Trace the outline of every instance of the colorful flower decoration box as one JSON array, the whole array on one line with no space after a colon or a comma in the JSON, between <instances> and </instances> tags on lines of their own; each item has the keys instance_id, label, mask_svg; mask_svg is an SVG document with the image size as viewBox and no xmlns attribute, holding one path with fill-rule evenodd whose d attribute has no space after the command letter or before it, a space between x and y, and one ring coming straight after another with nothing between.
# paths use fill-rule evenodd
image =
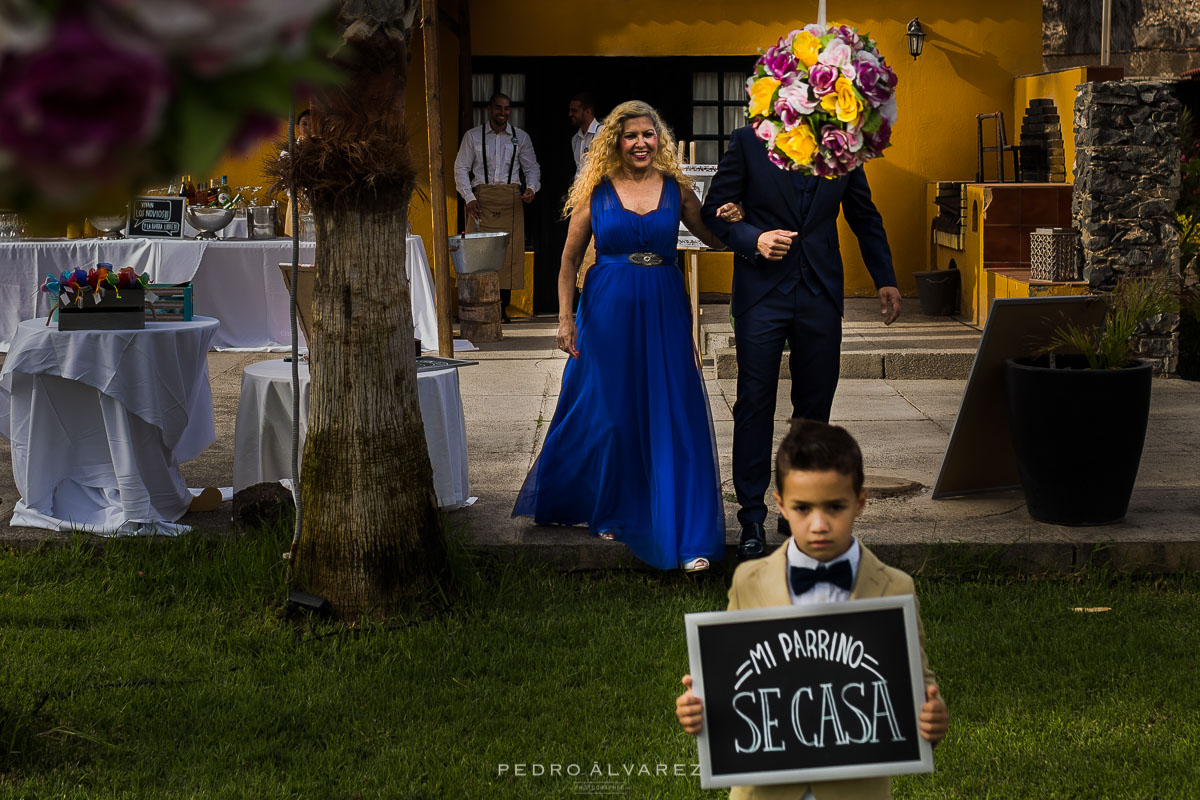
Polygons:
<instances>
[{"instance_id":1,"label":"colorful flower decoration box","mask_svg":"<svg viewBox=\"0 0 1200 800\"><path fill-rule=\"evenodd\" d=\"M148 275L138 276L130 266L117 271L109 264L100 264L88 271L80 269L64 271L61 276L47 275L40 289L56 299L56 305L50 318L58 320L60 331L141 329L145 327L144 308L149 280Z\"/></svg>"}]
</instances>

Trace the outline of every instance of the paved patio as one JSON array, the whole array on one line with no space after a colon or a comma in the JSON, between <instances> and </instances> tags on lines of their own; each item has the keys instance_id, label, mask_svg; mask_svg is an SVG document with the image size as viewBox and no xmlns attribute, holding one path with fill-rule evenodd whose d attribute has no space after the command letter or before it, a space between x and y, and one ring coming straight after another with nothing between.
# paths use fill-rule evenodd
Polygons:
<instances>
[{"instance_id":1,"label":"paved patio","mask_svg":"<svg viewBox=\"0 0 1200 800\"><path fill-rule=\"evenodd\" d=\"M1073 569L1084 563L1101 561L1132 569L1176 569L1200 563L1200 383L1156 379L1147 442L1129 514L1121 524L1090 528L1073 528L1036 523L1028 516L1020 491L938 501L929 498L965 388L965 379L936 379L939 354L975 346L972 330L949 318L924 318L912 312L916 299L908 300L904 320L887 329L876 321L877 302L867 299L850 301L847 326L848 352L874 351L891 360L927 364L924 378L842 378L833 408L833 421L845 425L862 444L868 473L921 484L915 494L872 500L857 527L864 539L888 561L914 570L926 562L959 569L985 563L1013 569ZM521 554L568 568L600 568L637 565L620 544L600 541L581 528L544 528L510 516L517 492L538 451L556 403L566 357L554 347L555 320L536 318L505 326L505 339L468 355L480 363L460 371L474 505L448 515L451 525L467 523L469 540L481 549L505 555ZM218 439L204 454L181 468L190 485L230 486L233 472L233 436L242 370L246 365L278 354L210 353L209 361ZM712 378L707 381L717 440L731 554L738 534L730 477L734 380ZM8 513L17 495L10 470L0 471L0 540L18 547L65 539L62 534L7 526ZM183 521L205 532L230 530L228 502L216 513L187 515ZM789 384L781 382L776 431L781 438L787 424ZM0 440L0 461L10 458L7 441ZM773 516L768 519L769 542L777 541ZM706 325L722 324L709 313Z\"/></svg>"}]
</instances>

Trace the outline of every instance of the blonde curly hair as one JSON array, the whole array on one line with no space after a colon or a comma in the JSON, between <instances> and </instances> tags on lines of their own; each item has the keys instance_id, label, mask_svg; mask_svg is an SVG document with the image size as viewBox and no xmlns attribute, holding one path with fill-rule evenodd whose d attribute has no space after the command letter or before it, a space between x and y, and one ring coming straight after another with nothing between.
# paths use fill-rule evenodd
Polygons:
<instances>
[{"instance_id":1,"label":"blonde curly hair","mask_svg":"<svg viewBox=\"0 0 1200 800\"><path fill-rule=\"evenodd\" d=\"M666 177L672 178L684 190L691 191L692 181L684 176L680 166L673 133L653 107L643 101L631 100L620 104L607 115L592 142L583 168L572 184L562 215L564 219L570 217L574 209L589 202L592 194L603 179L613 177L621 169L620 150L620 138L627 120L648 116L658 136L658 148L651 165Z\"/></svg>"}]
</instances>

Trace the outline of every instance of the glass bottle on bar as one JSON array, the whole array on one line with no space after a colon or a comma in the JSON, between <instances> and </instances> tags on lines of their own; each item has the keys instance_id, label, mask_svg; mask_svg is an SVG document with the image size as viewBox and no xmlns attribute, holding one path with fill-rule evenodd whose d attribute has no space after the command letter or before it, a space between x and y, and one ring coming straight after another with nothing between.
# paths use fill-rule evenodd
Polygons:
<instances>
[{"instance_id":1,"label":"glass bottle on bar","mask_svg":"<svg viewBox=\"0 0 1200 800\"><path fill-rule=\"evenodd\" d=\"M223 208L227 208L231 202L232 196L226 175L222 175L220 179L220 184L217 190L217 195L216 199L217 205Z\"/></svg>"}]
</instances>

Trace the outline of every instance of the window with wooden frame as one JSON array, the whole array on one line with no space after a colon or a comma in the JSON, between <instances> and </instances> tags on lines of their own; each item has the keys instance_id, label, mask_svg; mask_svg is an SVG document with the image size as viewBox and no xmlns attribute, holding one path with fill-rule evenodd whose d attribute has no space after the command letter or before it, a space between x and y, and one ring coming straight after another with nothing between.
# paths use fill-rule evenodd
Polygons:
<instances>
[{"instance_id":1,"label":"window with wooden frame","mask_svg":"<svg viewBox=\"0 0 1200 800\"><path fill-rule=\"evenodd\" d=\"M750 73L743 71L731 71L727 68L692 72L692 138L696 143L696 163L707 164L716 164L727 147L732 132L745 124L748 101L744 85Z\"/></svg>"},{"instance_id":2,"label":"window with wooden frame","mask_svg":"<svg viewBox=\"0 0 1200 800\"><path fill-rule=\"evenodd\" d=\"M519 129L525 129L526 97L525 74L505 73L477 73L472 76L472 85L473 127L478 127L486 123L488 101L494 95L501 92L510 98L512 108L508 123Z\"/></svg>"}]
</instances>

